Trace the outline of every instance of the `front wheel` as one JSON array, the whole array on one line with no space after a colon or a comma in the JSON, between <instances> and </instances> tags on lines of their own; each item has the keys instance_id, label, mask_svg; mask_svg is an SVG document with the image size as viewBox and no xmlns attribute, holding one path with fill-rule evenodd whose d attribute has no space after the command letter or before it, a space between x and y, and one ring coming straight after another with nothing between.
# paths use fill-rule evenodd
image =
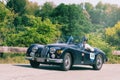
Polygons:
<instances>
[{"instance_id":1,"label":"front wheel","mask_svg":"<svg viewBox=\"0 0 120 80\"><path fill-rule=\"evenodd\" d=\"M62 70L66 71L70 69L72 65L72 61L71 54L69 53L65 53L63 60L63 63L61 65Z\"/></svg>"},{"instance_id":2,"label":"front wheel","mask_svg":"<svg viewBox=\"0 0 120 80\"><path fill-rule=\"evenodd\" d=\"M98 54L96 57L95 62L94 66L93 64L93 69L96 70L100 70L102 68L103 62L102 55Z\"/></svg>"},{"instance_id":3,"label":"front wheel","mask_svg":"<svg viewBox=\"0 0 120 80\"><path fill-rule=\"evenodd\" d=\"M40 64L39 62L34 61L30 60L30 65L34 68L38 68Z\"/></svg>"}]
</instances>

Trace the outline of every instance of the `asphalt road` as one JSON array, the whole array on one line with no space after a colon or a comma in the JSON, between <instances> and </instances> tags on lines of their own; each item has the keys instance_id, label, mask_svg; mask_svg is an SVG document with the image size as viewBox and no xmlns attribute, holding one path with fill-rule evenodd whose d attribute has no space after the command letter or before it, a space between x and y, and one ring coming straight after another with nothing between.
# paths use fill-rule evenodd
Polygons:
<instances>
[{"instance_id":1,"label":"asphalt road","mask_svg":"<svg viewBox=\"0 0 120 80\"><path fill-rule=\"evenodd\" d=\"M71 70L67 71L61 71L59 67L58 66L54 66L50 65L51 66L42 65L37 69L32 68L29 64L0 64L0 80L120 80L120 64L104 64L101 70L99 71L91 70L93 69L89 66L74 66Z\"/></svg>"}]
</instances>

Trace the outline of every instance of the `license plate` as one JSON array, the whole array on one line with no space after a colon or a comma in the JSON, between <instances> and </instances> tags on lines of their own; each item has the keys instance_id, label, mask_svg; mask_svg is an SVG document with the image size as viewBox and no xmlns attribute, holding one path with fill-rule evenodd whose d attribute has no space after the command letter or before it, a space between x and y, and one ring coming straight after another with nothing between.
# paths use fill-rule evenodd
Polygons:
<instances>
[{"instance_id":1,"label":"license plate","mask_svg":"<svg viewBox=\"0 0 120 80\"><path fill-rule=\"evenodd\" d=\"M39 62L45 62L45 58L37 58L36 60Z\"/></svg>"}]
</instances>

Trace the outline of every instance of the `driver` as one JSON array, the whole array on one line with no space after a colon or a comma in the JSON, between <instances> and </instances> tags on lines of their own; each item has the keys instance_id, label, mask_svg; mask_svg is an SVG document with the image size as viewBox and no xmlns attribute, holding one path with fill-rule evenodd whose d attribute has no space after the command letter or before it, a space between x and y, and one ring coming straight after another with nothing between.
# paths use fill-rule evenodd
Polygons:
<instances>
[{"instance_id":1,"label":"driver","mask_svg":"<svg viewBox=\"0 0 120 80\"><path fill-rule=\"evenodd\" d=\"M83 49L88 50L90 50L92 53L94 50L95 49L88 44L87 43L88 39L85 37L83 37L82 45Z\"/></svg>"}]
</instances>

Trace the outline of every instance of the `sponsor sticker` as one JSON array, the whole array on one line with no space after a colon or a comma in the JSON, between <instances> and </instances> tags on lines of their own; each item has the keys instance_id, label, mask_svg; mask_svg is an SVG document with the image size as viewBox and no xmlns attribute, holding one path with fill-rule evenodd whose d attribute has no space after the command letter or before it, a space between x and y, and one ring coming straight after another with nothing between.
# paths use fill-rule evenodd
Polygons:
<instances>
[{"instance_id":1,"label":"sponsor sticker","mask_svg":"<svg viewBox=\"0 0 120 80\"><path fill-rule=\"evenodd\" d=\"M90 59L93 60L95 59L95 53L90 53Z\"/></svg>"}]
</instances>

